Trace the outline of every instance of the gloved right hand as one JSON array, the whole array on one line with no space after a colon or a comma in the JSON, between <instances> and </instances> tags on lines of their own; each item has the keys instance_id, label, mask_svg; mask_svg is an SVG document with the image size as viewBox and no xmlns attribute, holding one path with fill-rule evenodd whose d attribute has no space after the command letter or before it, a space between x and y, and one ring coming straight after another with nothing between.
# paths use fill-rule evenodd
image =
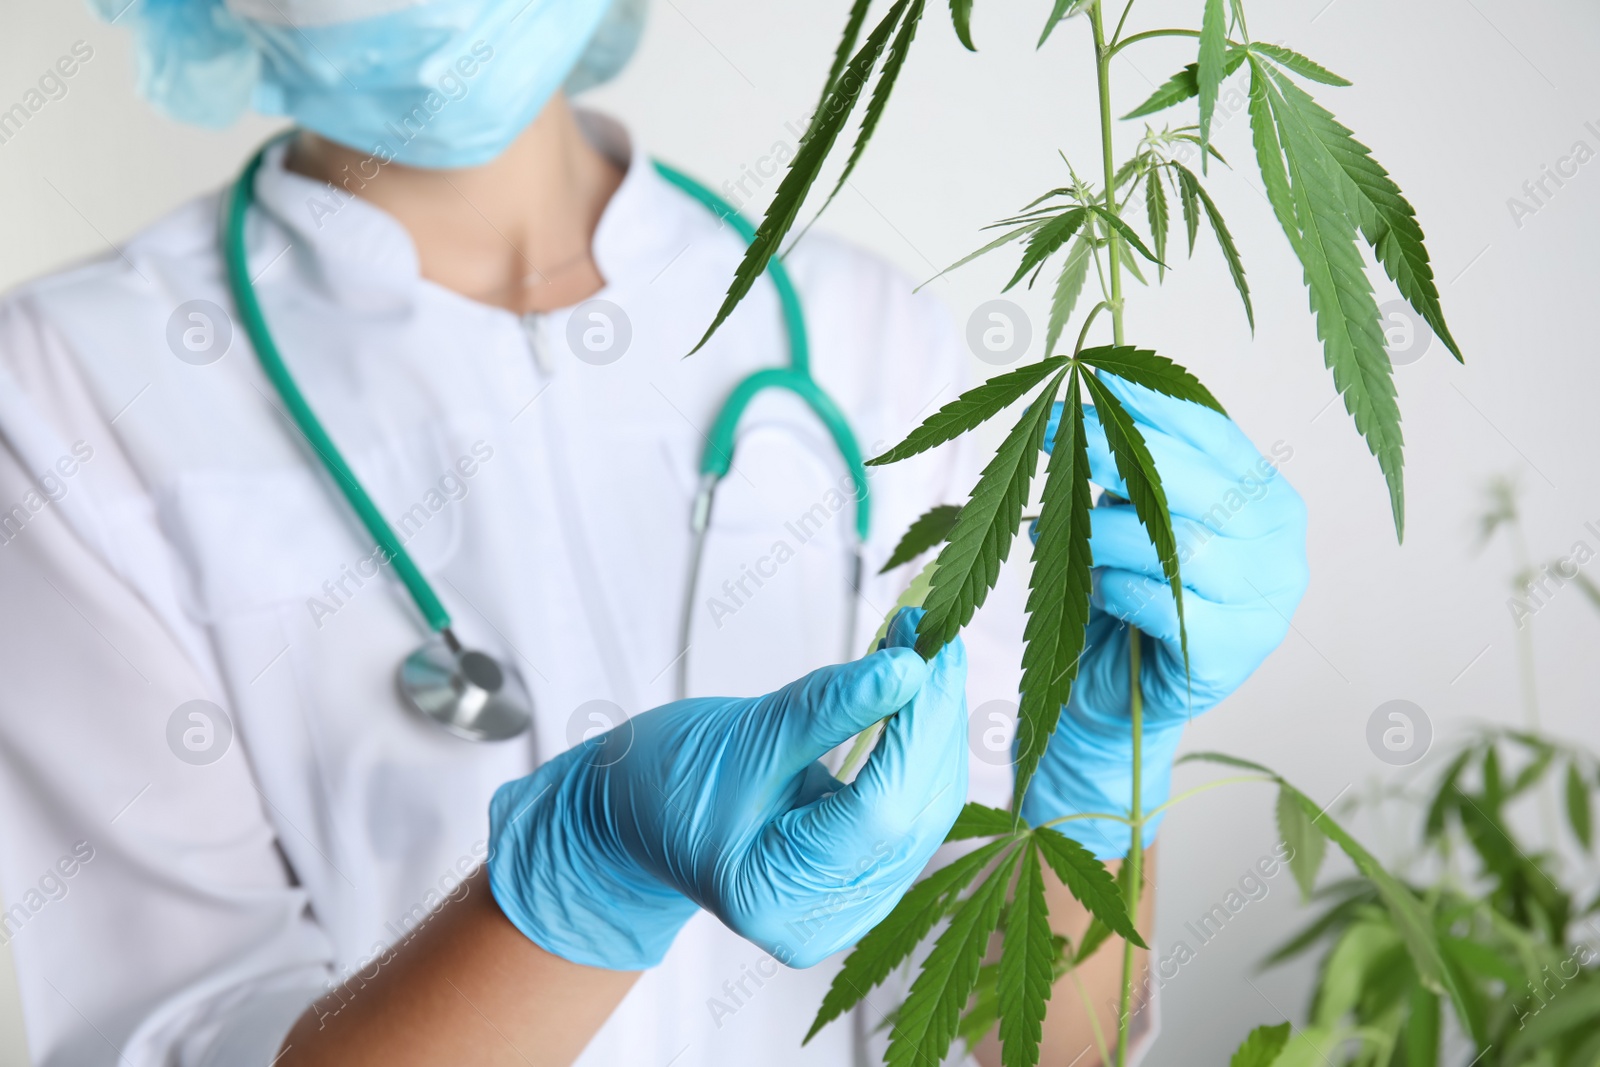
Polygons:
<instances>
[{"instance_id":1,"label":"gloved right hand","mask_svg":"<svg viewBox=\"0 0 1600 1067\"><path fill-rule=\"evenodd\" d=\"M1145 440L1166 489L1181 563L1188 646L1185 662L1174 599L1154 547L1130 504L1103 499L1090 513L1094 581L1085 644L1075 684L1022 808L1031 824L1091 812L1126 812L1131 806L1130 646L1135 626L1142 632L1140 678L1143 701L1141 809L1148 813L1167 801L1173 762L1185 724L1234 692L1281 642L1307 585L1306 506L1273 462L1261 455L1240 428L1221 413L1103 374L1099 381L1119 399ZM1104 859L1124 856L1131 848L1131 829L1124 823L1094 817L1061 823L1058 828ZM1087 457L1091 480L1124 501L1129 497L1098 415L1086 410ZM1143 846L1151 844L1161 817L1146 821ZM1046 449L1053 449L1060 404L1047 431Z\"/></svg>"},{"instance_id":2,"label":"gloved right hand","mask_svg":"<svg viewBox=\"0 0 1600 1067\"><path fill-rule=\"evenodd\" d=\"M510 921L539 946L572 962L616 970L643 969L657 964L698 905L790 967L808 967L855 941L889 912L929 861L967 799L965 652L958 638L926 665L912 649L918 612L906 611L897 618L882 649L856 662L823 668L763 698L693 698L654 709L546 763L536 773L500 787L491 803L489 878L494 897ZM857 779L844 786L818 759L867 726L894 715Z\"/></svg>"}]
</instances>

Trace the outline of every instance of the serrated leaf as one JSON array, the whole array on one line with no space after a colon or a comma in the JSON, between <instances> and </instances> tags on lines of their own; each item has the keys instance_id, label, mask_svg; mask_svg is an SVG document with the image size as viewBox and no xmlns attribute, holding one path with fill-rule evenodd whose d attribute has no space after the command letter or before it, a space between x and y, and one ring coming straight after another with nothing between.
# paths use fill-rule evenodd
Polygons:
<instances>
[{"instance_id":1,"label":"serrated leaf","mask_svg":"<svg viewBox=\"0 0 1600 1067\"><path fill-rule=\"evenodd\" d=\"M1447 934L1440 936L1440 944L1445 956L1458 964L1461 970L1470 972L1505 983L1508 988L1516 988L1531 977L1537 979L1537 974L1524 973L1514 962L1502 956L1489 946L1467 938L1457 938Z\"/></svg>"},{"instance_id":2,"label":"serrated leaf","mask_svg":"<svg viewBox=\"0 0 1600 1067\"><path fill-rule=\"evenodd\" d=\"M1083 349L1077 357L1081 362L1162 394L1201 405L1226 416L1223 406L1196 377L1185 368L1151 350L1112 345Z\"/></svg>"},{"instance_id":3,"label":"serrated leaf","mask_svg":"<svg viewBox=\"0 0 1600 1067\"><path fill-rule=\"evenodd\" d=\"M1075 967L1094 955L1110 937L1112 932L1108 926L1098 918L1091 916L1090 924L1080 939L1070 966ZM1134 866L1130 861L1131 853L1125 857L1115 877L1115 882L1118 898L1124 902L1128 899Z\"/></svg>"},{"instance_id":4,"label":"serrated leaf","mask_svg":"<svg viewBox=\"0 0 1600 1067\"><path fill-rule=\"evenodd\" d=\"M1314 891L1316 878L1326 849L1326 838L1291 795L1280 789L1276 809L1279 834L1292 851L1289 865L1304 899L1309 899Z\"/></svg>"},{"instance_id":5,"label":"serrated leaf","mask_svg":"<svg viewBox=\"0 0 1600 1067\"><path fill-rule=\"evenodd\" d=\"M1542 1003L1523 1028L1514 1033L1506 1048L1507 1062L1526 1063L1524 1056L1537 1050L1554 1048L1563 1037L1577 1030L1584 1035L1600 1032L1600 983L1591 982L1574 989L1562 989L1560 997L1552 997L1548 1004ZM1581 1061L1570 1060L1565 1062L1576 1064Z\"/></svg>"},{"instance_id":6,"label":"serrated leaf","mask_svg":"<svg viewBox=\"0 0 1600 1067\"><path fill-rule=\"evenodd\" d=\"M1335 820L1312 801L1269 768L1256 762L1213 752L1202 752L1185 755L1179 762L1211 762L1259 772L1271 776L1322 833L1334 842L1352 861L1361 875L1371 883L1393 920L1395 928L1406 944L1412 963L1424 983L1430 988L1448 993L1460 1017L1476 1039L1481 1035L1481 1018L1472 1011L1462 989L1444 962L1435 931L1426 912L1414 894L1402 884Z\"/></svg>"},{"instance_id":7,"label":"serrated leaf","mask_svg":"<svg viewBox=\"0 0 1600 1067\"><path fill-rule=\"evenodd\" d=\"M853 0L846 24L835 52L817 107L819 110L828 100L829 93L833 90L850 59L871 5L871 0Z\"/></svg>"},{"instance_id":8,"label":"serrated leaf","mask_svg":"<svg viewBox=\"0 0 1600 1067\"><path fill-rule=\"evenodd\" d=\"M1586 850L1592 848L1592 819L1591 796L1587 785L1574 760L1568 763L1565 782L1565 805L1569 825L1575 837Z\"/></svg>"},{"instance_id":9,"label":"serrated leaf","mask_svg":"<svg viewBox=\"0 0 1600 1067\"><path fill-rule=\"evenodd\" d=\"M969 1005L958 1026L957 1037L969 1052L975 1049L999 1021L1000 1008L998 988L998 975L1000 964L996 962L982 966ZM1064 936L1052 934L1052 985L1070 970L1069 943Z\"/></svg>"},{"instance_id":10,"label":"serrated leaf","mask_svg":"<svg viewBox=\"0 0 1600 1067\"><path fill-rule=\"evenodd\" d=\"M1108 926L1096 919L1091 921L1090 925L1081 939L1074 958L1074 966L1082 963L1093 955L1110 937L1112 932Z\"/></svg>"},{"instance_id":11,"label":"serrated leaf","mask_svg":"<svg viewBox=\"0 0 1600 1067\"><path fill-rule=\"evenodd\" d=\"M1293 1035L1273 1067L1324 1067L1335 1062L1341 1048L1348 1043L1349 1033L1343 1028L1328 1028L1312 1026L1302 1028Z\"/></svg>"},{"instance_id":12,"label":"serrated leaf","mask_svg":"<svg viewBox=\"0 0 1600 1067\"><path fill-rule=\"evenodd\" d=\"M1156 89L1146 100L1133 110L1122 116L1123 121L1146 117L1198 95L1198 64L1188 64Z\"/></svg>"},{"instance_id":13,"label":"serrated leaf","mask_svg":"<svg viewBox=\"0 0 1600 1067\"><path fill-rule=\"evenodd\" d=\"M1046 355L1052 354L1059 338L1071 316L1084 287L1092 257L1091 245L1081 234L1069 252L1058 278L1052 299L1045 349Z\"/></svg>"},{"instance_id":14,"label":"serrated leaf","mask_svg":"<svg viewBox=\"0 0 1600 1067\"><path fill-rule=\"evenodd\" d=\"M957 907L946 930L940 935L897 1014L884 1060L888 1067L921 1067L942 1062L954 1037L961 1013L975 984L990 937L997 925L1014 864L1014 857L998 866L971 896Z\"/></svg>"},{"instance_id":15,"label":"serrated leaf","mask_svg":"<svg viewBox=\"0 0 1600 1067\"><path fill-rule=\"evenodd\" d=\"M1050 928L1039 857L1036 847L1023 849L1005 927L997 981L998 1002L1001 1013L999 1027L1003 1067L1034 1067L1038 1063L1045 1005L1051 996L1056 947Z\"/></svg>"},{"instance_id":16,"label":"serrated leaf","mask_svg":"<svg viewBox=\"0 0 1600 1067\"><path fill-rule=\"evenodd\" d=\"M1519 770L1506 791L1505 798L1509 800L1518 796L1539 781L1552 764L1557 753L1553 748L1546 747L1536 751L1533 759Z\"/></svg>"},{"instance_id":17,"label":"serrated leaf","mask_svg":"<svg viewBox=\"0 0 1600 1067\"><path fill-rule=\"evenodd\" d=\"M1026 275L1040 265L1076 235L1086 217L1084 207L1071 208L1052 218L1032 233L1029 239L1019 266L1002 291L1009 291Z\"/></svg>"},{"instance_id":18,"label":"serrated leaf","mask_svg":"<svg viewBox=\"0 0 1600 1067\"><path fill-rule=\"evenodd\" d=\"M1458 794L1456 787L1459 778L1473 755L1474 750L1469 748L1458 754L1448 766L1430 803L1424 824L1424 840L1433 840L1443 832L1447 815L1456 802Z\"/></svg>"},{"instance_id":19,"label":"serrated leaf","mask_svg":"<svg viewBox=\"0 0 1600 1067\"><path fill-rule=\"evenodd\" d=\"M1181 186L1201 203L1224 255L1230 274L1246 310L1248 322L1254 332L1253 308L1243 266L1234 240L1214 202L1197 177L1180 164L1174 162L1172 166L1176 169Z\"/></svg>"},{"instance_id":20,"label":"serrated leaf","mask_svg":"<svg viewBox=\"0 0 1600 1067\"><path fill-rule=\"evenodd\" d=\"M987 243L975 251L961 258L922 284L919 289L940 277L1020 237L1033 232L1050 220L1045 218L1024 224L994 240Z\"/></svg>"},{"instance_id":21,"label":"serrated leaf","mask_svg":"<svg viewBox=\"0 0 1600 1067\"><path fill-rule=\"evenodd\" d=\"M1300 248L1300 232L1276 123L1272 113L1265 73L1258 63L1252 60L1249 106L1253 145L1268 200L1291 246L1298 256Z\"/></svg>"},{"instance_id":22,"label":"serrated leaf","mask_svg":"<svg viewBox=\"0 0 1600 1067\"><path fill-rule=\"evenodd\" d=\"M1378 903L1374 890L1364 881L1357 880L1366 890L1365 894L1351 896L1331 907L1320 916L1271 952L1262 962L1262 966L1269 967L1286 961L1302 953L1327 936L1346 927L1371 905Z\"/></svg>"},{"instance_id":23,"label":"serrated leaf","mask_svg":"<svg viewBox=\"0 0 1600 1067\"><path fill-rule=\"evenodd\" d=\"M1190 63L1156 89L1153 94L1136 108L1121 117L1125 120L1145 117L1197 96L1199 92L1198 63ZM1224 78L1233 73L1246 61L1247 51L1242 48L1228 49L1224 67Z\"/></svg>"},{"instance_id":24,"label":"serrated leaf","mask_svg":"<svg viewBox=\"0 0 1600 1067\"><path fill-rule=\"evenodd\" d=\"M968 51L976 51L971 38L970 20L972 12L973 0L950 0L950 6L954 27L959 40Z\"/></svg>"},{"instance_id":25,"label":"serrated leaf","mask_svg":"<svg viewBox=\"0 0 1600 1067\"><path fill-rule=\"evenodd\" d=\"M1148 260L1162 266L1166 266L1151 250L1147 248L1136 232L1125 222L1112 211L1099 204L1093 204L1088 208L1105 221L1130 245Z\"/></svg>"},{"instance_id":26,"label":"serrated leaf","mask_svg":"<svg viewBox=\"0 0 1600 1067\"><path fill-rule=\"evenodd\" d=\"M1269 43L1255 42L1248 46L1250 52L1264 56L1280 66L1311 80L1332 86L1349 87L1352 83L1306 57L1281 46Z\"/></svg>"},{"instance_id":27,"label":"serrated leaf","mask_svg":"<svg viewBox=\"0 0 1600 1067\"><path fill-rule=\"evenodd\" d=\"M1380 316L1359 250L1355 225L1346 212L1339 179L1324 162L1325 153L1302 110L1287 103L1275 80L1265 87L1287 162L1299 238L1297 247L1326 359L1346 408L1379 463L1388 484L1397 537L1404 540L1403 441L1392 371L1379 322Z\"/></svg>"},{"instance_id":28,"label":"serrated leaf","mask_svg":"<svg viewBox=\"0 0 1600 1067\"><path fill-rule=\"evenodd\" d=\"M1198 204L1197 187L1180 182L1179 188L1188 244L1188 254L1192 259L1197 237L1200 210Z\"/></svg>"},{"instance_id":29,"label":"serrated leaf","mask_svg":"<svg viewBox=\"0 0 1600 1067\"><path fill-rule=\"evenodd\" d=\"M843 169L818 214L826 211L854 171L881 119L905 62L925 8L925 0L912 0L884 57L883 65L869 100L854 144Z\"/></svg>"},{"instance_id":30,"label":"serrated leaf","mask_svg":"<svg viewBox=\"0 0 1600 1067\"><path fill-rule=\"evenodd\" d=\"M1157 171L1152 169L1146 177L1146 197L1147 217L1151 230L1155 254L1158 260L1165 260L1167 241L1169 213L1165 192ZM1159 269L1158 276L1164 277L1165 266Z\"/></svg>"},{"instance_id":31,"label":"serrated leaf","mask_svg":"<svg viewBox=\"0 0 1600 1067\"><path fill-rule=\"evenodd\" d=\"M1227 16L1223 0L1205 0L1200 34L1197 70L1197 80L1199 104L1199 130L1202 147L1209 144L1211 127L1220 86L1225 76ZM1207 157L1202 153L1202 167L1204 171Z\"/></svg>"},{"instance_id":32,"label":"serrated leaf","mask_svg":"<svg viewBox=\"0 0 1600 1067\"><path fill-rule=\"evenodd\" d=\"M1288 1042L1292 1026L1287 1022L1274 1025L1264 1025L1253 1029L1231 1058L1229 1067L1271 1067Z\"/></svg>"},{"instance_id":33,"label":"serrated leaf","mask_svg":"<svg viewBox=\"0 0 1600 1067\"><path fill-rule=\"evenodd\" d=\"M1007 811L969 801L963 808L945 839L946 843L979 837L1010 835L1018 829L1019 822L1016 816Z\"/></svg>"},{"instance_id":34,"label":"serrated leaf","mask_svg":"<svg viewBox=\"0 0 1600 1067\"><path fill-rule=\"evenodd\" d=\"M1054 0L1051 12L1039 38L1036 47L1042 47L1058 24L1065 19L1089 6L1094 0Z\"/></svg>"},{"instance_id":35,"label":"serrated leaf","mask_svg":"<svg viewBox=\"0 0 1600 1067\"><path fill-rule=\"evenodd\" d=\"M965 626L997 581L1001 564L1008 557L1037 464L1054 397L1067 371L1064 367L1032 402L985 468L937 559L938 565L919 626L916 650L929 660Z\"/></svg>"},{"instance_id":36,"label":"serrated leaf","mask_svg":"<svg viewBox=\"0 0 1600 1067\"><path fill-rule=\"evenodd\" d=\"M1123 893L1103 863L1079 843L1049 827L1034 830L1033 837L1041 855L1069 891L1091 914L1111 931L1140 948L1147 947L1128 914Z\"/></svg>"},{"instance_id":37,"label":"serrated leaf","mask_svg":"<svg viewBox=\"0 0 1600 1067\"><path fill-rule=\"evenodd\" d=\"M1339 1024L1361 1002L1363 990L1375 962L1383 959L1394 949L1403 947L1396 928L1377 917L1356 923L1346 930L1322 963L1312 1011L1312 1021L1317 1025L1333 1027Z\"/></svg>"},{"instance_id":38,"label":"serrated leaf","mask_svg":"<svg viewBox=\"0 0 1600 1067\"><path fill-rule=\"evenodd\" d=\"M1232 27L1242 36L1245 32L1245 20L1243 0L1230 0L1231 22Z\"/></svg>"},{"instance_id":39,"label":"serrated leaf","mask_svg":"<svg viewBox=\"0 0 1600 1067\"><path fill-rule=\"evenodd\" d=\"M1048 375L1066 365L1067 357L1050 357L989 379L940 408L902 442L882 455L866 461L867 466L885 465L903 460L944 443L972 429L1009 407Z\"/></svg>"},{"instance_id":40,"label":"serrated leaf","mask_svg":"<svg viewBox=\"0 0 1600 1067\"><path fill-rule=\"evenodd\" d=\"M1476 1039L1482 1034L1482 1020L1471 1009L1459 985L1443 960L1436 935L1426 913L1413 893L1397 880L1358 842L1333 819L1321 811L1309 797L1283 782L1284 787L1321 831L1343 850L1364 877L1371 881L1392 918L1396 930L1406 945L1412 964L1426 986L1449 994L1460 1018Z\"/></svg>"},{"instance_id":41,"label":"serrated leaf","mask_svg":"<svg viewBox=\"0 0 1600 1067\"><path fill-rule=\"evenodd\" d=\"M825 1025L849 1010L905 960L939 920L947 914L953 900L1011 842L1004 840L991 843L959 858L911 887L892 912L860 940L837 973L804 1040L808 1043Z\"/></svg>"},{"instance_id":42,"label":"serrated leaf","mask_svg":"<svg viewBox=\"0 0 1600 1067\"><path fill-rule=\"evenodd\" d=\"M826 159L857 102L890 37L912 0L897 0L826 92L823 104L818 107L752 241L748 245L728 291L713 320L690 354L701 350L767 268L767 263L791 228Z\"/></svg>"},{"instance_id":43,"label":"serrated leaf","mask_svg":"<svg viewBox=\"0 0 1600 1067\"><path fill-rule=\"evenodd\" d=\"M998 962L981 966L973 992L970 1005L958 1024L957 1037L969 1051L975 1049L995 1026L999 1019Z\"/></svg>"},{"instance_id":44,"label":"serrated leaf","mask_svg":"<svg viewBox=\"0 0 1600 1067\"><path fill-rule=\"evenodd\" d=\"M1140 151L1127 161L1115 172L1112 184L1113 188L1119 190L1131 179L1138 174L1144 172L1148 167L1152 157L1148 151Z\"/></svg>"},{"instance_id":45,"label":"serrated leaf","mask_svg":"<svg viewBox=\"0 0 1600 1067\"><path fill-rule=\"evenodd\" d=\"M1166 495L1153 459L1136 424L1113 394L1092 375L1084 375L1083 380L1092 399L1130 503L1155 548L1174 598L1184 661L1188 662L1187 637L1181 575L1175 536Z\"/></svg>"},{"instance_id":46,"label":"serrated leaf","mask_svg":"<svg viewBox=\"0 0 1600 1067\"><path fill-rule=\"evenodd\" d=\"M1138 264L1138 258L1134 256L1132 250L1120 236L1113 234L1111 239L1123 252L1120 258L1122 269L1132 276L1140 285L1147 286L1149 283Z\"/></svg>"},{"instance_id":47,"label":"serrated leaf","mask_svg":"<svg viewBox=\"0 0 1600 1067\"><path fill-rule=\"evenodd\" d=\"M1372 156L1369 149L1332 115L1295 83L1268 70L1267 74L1284 103L1304 122L1308 134L1325 153L1331 167L1342 175L1341 192L1351 203L1363 235L1384 270L1411 306L1420 314L1458 361L1464 359L1445 321L1423 233L1412 206L1385 169Z\"/></svg>"},{"instance_id":48,"label":"serrated leaf","mask_svg":"<svg viewBox=\"0 0 1600 1067\"><path fill-rule=\"evenodd\" d=\"M1500 769L1498 749L1491 745L1485 749L1482 761L1482 794L1487 806L1498 810L1504 797Z\"/></svg>"},{"instance_id":49,"label":"serrated leaf","mask_svg":"<svg viewBox=\"0 0 1600 1067\"><path fill-rule=\"evenodd\" d=\"M1462 804L1458 810L1462 825L1469 842L1477 853L1488 871L1508 883L1515 883L1524 870L1522 859L1517 853L1506 830L1496 817L1464 795Z\"/></svg>"},{"instance_id":50,"label":"serrated leaf","mask_svg":"<svg viewBox=\"0 0 1600 1067\"><path fill-rule=\"evenodd\" d=\"M955 522L961 508L956 505L936 505L913 522L878 573L883 574L913 560L924 552L942 543Z\"/></svg>"},{"instance_id":51,"label":"serrated leaf","mask_svg":"<svg viewBox=\"0 0 1600 1067\"><path fill-rule=\"evenodd\" d=\"M1081 371L1074 367L1068 381L1044 486L1027 601L1012 811L1022 811L1022 800L1072 689L1084 648L1092 578L1092 557L1089 547L1091 497L1086 439L1080 389Z\"/></svg>"}]
</instances>

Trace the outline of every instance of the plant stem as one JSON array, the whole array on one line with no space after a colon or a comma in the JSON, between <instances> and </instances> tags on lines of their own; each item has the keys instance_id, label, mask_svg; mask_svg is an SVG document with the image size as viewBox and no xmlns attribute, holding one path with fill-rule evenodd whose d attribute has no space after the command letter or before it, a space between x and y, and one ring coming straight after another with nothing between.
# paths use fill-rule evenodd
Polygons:
<instances>
[{"instance_id":1,"label":"plant stem","mask_svg":"<svg viewBox=\"0 0 1600 1067\"><path fill-rule=\"evenodd\" d=\"M1116 213L1115 182L1116 169L1113 152L1112 123L1109 82L1109 67L1111 55L1105 44L1101 5L1098 1L1090 11L1096 58L1097 82L1100 108L1105 208L1112 213ZM1123 319L1121 265L1121 244L1109 223L1103 223L1108 241L1109 281L1108 304L1112 313L1114 344L1123 345Z\"/></svg>"},{"instance_id":2,"label":"plant stem","mask_svg":"<svg viewBox=\"0 0 1600 1067\"><path fill-rule=\"evenodd\" d=\"M1130 830L1131 845L1125 861L1131 869L1126 880L1126 907L1130 921L1137 924L1143 876L1143 829L1145 820L1141 810L1141 752L1143 703L1140 682L1141 649L1139 629L1129 626L1130 712L1132 736ZM1131 1005L1135 968L1135 949L1132 941L1124 941L1122 985L1119 1014L1118 1067L1126 1067L1128 1053L1128 1041L1131 1025Z\"/></svg>"},{"instance_id":3,"label":"plant stem","mask_svg":"<svg viewBox=\"0 0 1600 1067\"><path fill-rule=\"evenodd\" d=\"M1143 876L1142 749L1143 702L1141 684L1141 635L1137 627L1128 627L1131 754L1130 845L1127 857L1126 906L1130 920L1137 923ZM1113 214L1117 212L1110 79L1110 64L1116 49L1149 35L1138 34L1113 47L1107 47L1101 2L1096 2L1089 12L1095 51L1106 209ZM1124 946L1116 1057L1117 1067L1127 1067L1135 961L1133 942L1125 941ZM1120 243L1108 223L1106 227L1109 246L1109 285L1108 302L1112 316L1114 344L1124 344L1124 326ZM1166 31L1151 31L1159 35Z\"/></svg>"},{"instance_id":4,"label":"plant stem","mask_svg":"<svg viewBox=\"0 0 1600 1067\"><path fill-rule=\"evenodd\" d=\"M1090 328L1100 312L1109 306L1106 301L1100 301L1088 314L1078 337L1073 353L1074 357L1078 356L1084 345Z\"/></svg>"},{"instance_id":5,"label":"plant stem","mask_svg":"<svg viewBox=\"0 0 1600 1067\"><path fill-rule=\"evenodd\" d=\"M1114 48L1116 43L1120 39L1122 32L1136 0L1128 0L1111 36L1111 42Z\"/></svg>"},{"instance_id":6,"label":"plant stem","mask_svg":"<svg viewBox=\"0 0 1600 1067\"><path fill-rule=\"evenodd\" d=\"M1128 46L1148 39L1177 36L1198 38L1201 34L1199 30L1176 29L1161 29L1142 32L1118 41L1110 47L1107 53L1107 60Z\"/></svg>"},{"instance_id":7,"label":"plant stem","mask_svg":"<svg viewBox=\"0 0 1600 1067\"><path fill-rule=\"evenodd\" d=\"M1038 824L1034 829L1046 829L1066 822L1084 819L1094 819L1112 821L1129 825L1130 821L1127 816L1113 813L1101 812L1078 812L1070 815L1058 817Z\"/></svg>"}]
</instances>

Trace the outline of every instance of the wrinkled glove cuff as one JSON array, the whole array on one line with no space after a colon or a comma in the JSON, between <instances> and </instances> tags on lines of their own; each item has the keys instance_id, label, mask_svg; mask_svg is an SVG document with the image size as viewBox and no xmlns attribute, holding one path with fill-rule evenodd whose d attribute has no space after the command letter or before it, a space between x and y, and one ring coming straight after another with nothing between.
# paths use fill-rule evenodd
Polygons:
<instances>
[{"instance_id":1,"label":"wrinkled glove cuff","mask_svg":"<svg viewBox=\"0 0 1600 1067\"><path fill-rule=\"evenodd\" d=\"M680 929L697 910L695 903L651 876L588 818L594 806L584 798L593 781L592 768L584 764L582 747L549 762L533 775L502 785L491 802L489 877L491 892L508 920L539 947L574 963L611 970L645 970L660 963Z\"/></svg>"}]
</instances>

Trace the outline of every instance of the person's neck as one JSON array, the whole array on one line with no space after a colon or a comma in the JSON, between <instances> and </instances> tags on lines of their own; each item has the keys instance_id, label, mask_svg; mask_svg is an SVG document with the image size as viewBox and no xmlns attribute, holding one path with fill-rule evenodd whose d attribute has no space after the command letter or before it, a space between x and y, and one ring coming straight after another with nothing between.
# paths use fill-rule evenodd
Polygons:
<instances>
[{"instance_id":1,"label":"person's neck","mask_svg":"<svg viewBox=\"0 0 1600 1067\"><path fill-rule=\"evenodd\" d=\"M352 190L395 217L413 238L423 276L466 297L516 312L543 311L579 303L604 285L589 248L604 207L622 180L622 171L588 143L564 97L558 94L505 152L487 164L467 169L440 170L385 164L377 177ZM305 131L296 138L286 161L290 170L343 187L369 155Z\"/></svg>"}]
</instances>

